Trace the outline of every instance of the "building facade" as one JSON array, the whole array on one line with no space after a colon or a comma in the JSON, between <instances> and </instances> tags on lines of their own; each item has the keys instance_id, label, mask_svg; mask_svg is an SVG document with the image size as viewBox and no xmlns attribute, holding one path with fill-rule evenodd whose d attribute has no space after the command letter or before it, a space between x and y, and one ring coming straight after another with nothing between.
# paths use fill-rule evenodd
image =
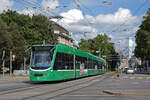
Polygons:
<instances>
[{"instance_id":1,"label":"building facade","mask_svg":"<svg viewBox=\"0 0 150 100\"><path fill-rule=\"evenodd\" d=\"M71 37L71 33L68 31L66 29L55 22L53 21L49 22L51 23L53 30L54 28L54 33L58 35L58 43L63 44L70 46L73 46L73 39Z\"/></svg>"}]
</instances>

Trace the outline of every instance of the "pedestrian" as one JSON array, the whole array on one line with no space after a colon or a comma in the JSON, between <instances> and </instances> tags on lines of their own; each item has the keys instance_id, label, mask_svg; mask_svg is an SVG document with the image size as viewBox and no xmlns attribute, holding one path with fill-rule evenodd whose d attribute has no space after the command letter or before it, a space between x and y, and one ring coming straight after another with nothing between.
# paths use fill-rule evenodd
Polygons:
<instances>
[{"instance_id":1,"label":"pedestrian","mask_svg":"<svg viewBox=\"0 0 150 100\"><path fill-rule=\"evenodd\" d=\"M117 77L119 77L119 68L117 68Z\"/></svg>"}]
</instances>

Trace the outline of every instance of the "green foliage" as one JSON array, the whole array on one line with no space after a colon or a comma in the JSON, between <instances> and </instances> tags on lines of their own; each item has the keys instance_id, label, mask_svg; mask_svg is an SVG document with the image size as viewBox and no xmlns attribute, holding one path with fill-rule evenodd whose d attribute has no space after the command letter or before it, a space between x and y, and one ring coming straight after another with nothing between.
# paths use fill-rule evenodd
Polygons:
<instances>
[{"instance_id":1,"label":"green foliage","mask_svg":"<svg viewBox=\"0 0 150 100\"><path fill-rule=\"evenodd\" d=\"M18 69L22 66L21 65L23 62L24 53L25 49L29 48L32 44L42 44L44 39L46 43L56 42L57 41L57 37L54 33L49 22L49 19L46 17L42 15L33 15L32 18L28 15L20 14L15 11L14 11L9 10L1 14L0 15L0 52L2 52L2 50L6 50L6 64L8 64L8 65L5 66L9 66L9 55L10 50L16 55L16 59L14 63L13 61L14 67L14 69ZM49 30L48 28L49 25ZM53 36L53 40L52 38Z\"/></svg>"},{"instance_id":2,"label":"green foliage","mask_svg":"<svg viewBox=\"0 0 150 100\"><path fill-rule=\"evenodd\" d=\"M143 60L150 60L150 55L149 57L150 53L150 7L147 12L146 16L143 17L143 21L141 25L140 24L140 29L137 31L136 36L136 44L137 44L135 48L135 56L141 58Z\"/></svg>"},{"instance_id":3,"label":"green foliage","mask_svg":"<svg viewBox=\"0 0 150 100\"><path fill-rule=\"evenodd\" d=\"M117 61L119 61L119 59L117 60L112 60L109 58L110 54L111 55L117 56L118 54L115 52L114 45L115 44L111 43L110 42L111 39L105 34L103 35L96 35L98 36L93 39L86 40L82 39L80 41L79 45L79 49L81 49L81 50L89 52L97 56L99 56L99 51L101 55L101 57L105 57L103 56L107 57L103 59L106 59L108 63L109 62L109 63L109 67L110 66L112 67L109 69L113 70L115 69L115 65ZM111 61L110 63L109 61L111 60Z\"/></svg>"},{"instance_id":4,"label":"green foliage","mask_svg":"<svg viewBox=\"0 0 150 100\"><path fill-rule=\"evenodd\" d=\"M10 44L11 46L11 42L10 35L7 30L8 28L8 27L2 19L0 19L0 50L1 50L5 49L9 47Z\"/></svg>"}]
</instances>

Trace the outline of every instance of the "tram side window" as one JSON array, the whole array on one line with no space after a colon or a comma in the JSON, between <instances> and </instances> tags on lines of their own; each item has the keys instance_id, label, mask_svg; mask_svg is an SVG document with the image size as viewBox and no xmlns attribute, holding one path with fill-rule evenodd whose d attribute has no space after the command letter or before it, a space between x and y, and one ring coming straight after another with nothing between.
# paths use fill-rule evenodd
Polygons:
<instances>
[{"instance_id":1,"label":"tram side window","mask_svg":"<svg viewBox=\"0 0 150 100\"><path fill-rule=\"evenodd\" d=\"M102 63L100 62L98 62L98 69L102 69Z\"/></svg>"},{"instance_id":2,"label":"tram side window","mask_svg":"<svg viewBox=\"0 0 150 100\"><path fill-rule=\"evenodd\" d=\"M58 53L57 52L54 66L54 70L68 70L73 69L73 55L62 53Z\"/></svg>"},{"instance_id":3,"label":"tram side window","mask_svg":"<svg viewBox=\"0 0 150 100\"><path fill-rule=\"evenodd\" d=\"M76 56L75 59L76 59L75 62L76 69L80 69L80 67L81 61L79 56Z\"/></svg>"},{"instance_id":4,"label":"tram side window","mask_svg":"<svg viewBox=\"0 0 150 100\"><path fill-rule=\"evenodd\" d=\"M93 61L93 68L94 70L97 65L96 61Z\"/></svg>"},{"instance_id":5,"label":"tram side window","mask_svg":"<svg viewBox=\"0 0 150 100\"><path fill-rule=\"evenodd\" d=\"M102 63L102 69L104 70L106 67L104 63Z\"/></svg>"},{"instance_id":6,"label":"tram side window","mask_svg":"<svg viewBox=\"0 0 150 100\"><path fill-rule=\"evenodd\" d=\"M87 62L87 58L78 56L76 56L76 69L80 69L81 63L83 65L86 70L88 67Z\"/></svg>"},{"instance_id":7,"label":"tram side window","mask_svg":"<svg viewBox=\"0 0 150 100\"><path fill-rule=\"evenodd\" d=\"M89 60L85 59L85 69L88 69L88 61Z\"/></svg>"},{"instance_id":8,"label":"tram side window","mask_svg":"<svg viewBox=\"0 0 150 100\"><path fill-rule=\"evenodd\" d=\"M92 69L95 69L95 62L96 61L92 60Z\"/></svg>"},{"instance_id":9,"label":"tram side window","mask_svg":"<svg viewBox=\"0 0 150 100\"><path fill-rule=\"evenodd\" d=\"M88 65L89 67L87 68L92 69L93 69L93 60L89 59L88 61Z\"/></svg>"}]
</instances>

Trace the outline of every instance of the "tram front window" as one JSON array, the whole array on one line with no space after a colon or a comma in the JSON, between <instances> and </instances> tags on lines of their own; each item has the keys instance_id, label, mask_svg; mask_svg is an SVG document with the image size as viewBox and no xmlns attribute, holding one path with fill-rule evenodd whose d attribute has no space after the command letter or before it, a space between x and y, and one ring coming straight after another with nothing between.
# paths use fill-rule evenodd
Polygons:
<instances>
[{"instance_id":1,"label":"tram front window","mask_svg":"<svg viewBox=\"0 0 150 100\"><path fill-rule=\"evenodd\" d=\"M36 69L46 69L50 67L51 65L52 53L51 55L50 51L33 51L32 58L31 68Z\"/></svg>"}]
</instances>

